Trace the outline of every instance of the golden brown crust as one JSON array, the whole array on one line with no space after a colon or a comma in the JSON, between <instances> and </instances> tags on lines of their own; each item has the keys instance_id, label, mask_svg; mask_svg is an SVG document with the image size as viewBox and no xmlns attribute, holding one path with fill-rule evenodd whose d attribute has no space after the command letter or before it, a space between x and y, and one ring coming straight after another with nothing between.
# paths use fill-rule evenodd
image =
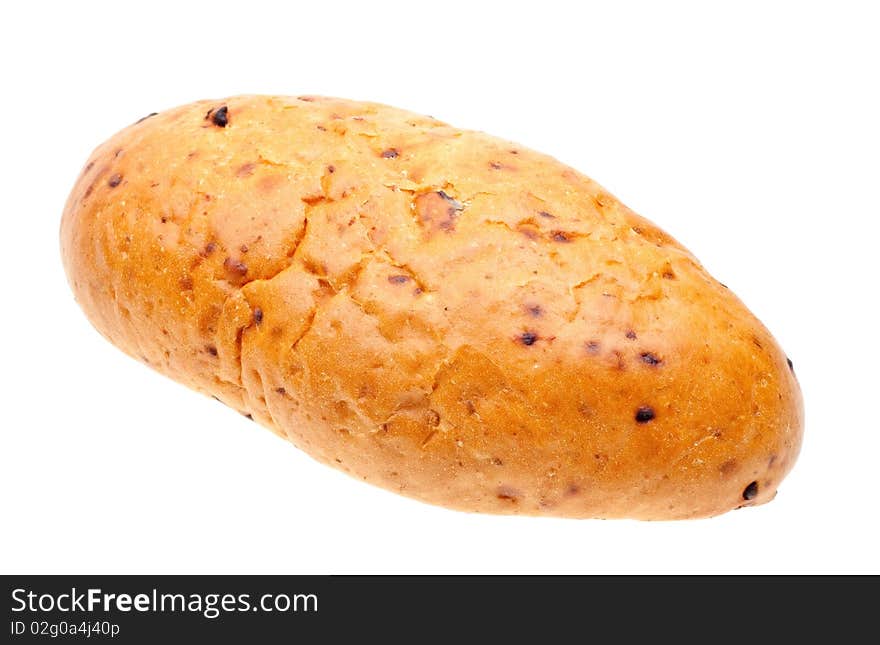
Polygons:
<instances>
[{"instance_id":1,"label":"golden brown crust","mask_svg":"<svg viewBox=\"0 0 880 645\"><path fill-rule=\"evenodd\" d=\"M551 158L511 143L387 106L321 97L242 96L187 105L148 118L121 131L94 152L70 195L61 226L63 261L77 299L97 329L121 349L157 370L250 416L316 457L359 478L425 501L468 511L589 517L659 519L702 517L770 500L798 454L804 422L800 391L784 354L761 323L675 240L622 205L593 181Z\"/></svg>"}]
</instances>

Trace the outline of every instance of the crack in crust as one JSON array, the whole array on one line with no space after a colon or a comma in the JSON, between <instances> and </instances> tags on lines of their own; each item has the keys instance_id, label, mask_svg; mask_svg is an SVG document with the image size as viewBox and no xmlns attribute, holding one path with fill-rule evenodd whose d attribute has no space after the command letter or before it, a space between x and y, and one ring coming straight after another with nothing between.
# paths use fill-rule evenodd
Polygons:
<instances>
[{"instance_id":1,"label":"crack in crust","mask_svg":"<svg viewBox=\"0 0 880 645\"><path fill-rule=\"evenodd\" d=\"M287 255L289 261L268 276L247 279L236 285L230 285L233 289L226 297L223 307L233 298L241 297L253 313L254 306L248 301L247 291L249 286L259 283L269 283L285 272L298 265L306 271L319 277L320 281L328 287L333 296L344 296L366 315L377 319L377 314L371 310L352 293L362 274L370 263L382 261L404 272L411 277L420 294L436 293L436 289L426 281L409 265L394 258L389 249L378 243L368 234L371 246L351 268L335 279L318 269L305 259L300 252L310 229L310 223L314 226L313 209L318 205L337 201L328 194L326 182L321 181L322 194L300 198L305 205L303 222ZM245 400L250 403L249 413L263 413L279 430L284 431L284 424L278 424L268 408L268 403L261 403L243 380L242 349L245 334L255 327L252 316L250 322L238 328L235 343L235 357L238 376L237 385L245 394ZM327 298L319 298L310 309L306 317L306 324L290 346L289 352L296 354L298 345L311 330ZM438 362L435 378L448 358L450 350L440 343L444 350ZM375 432L388 423L399 410L395 410L381 423L371 422ZM357 217L359 221L364 222L364 214L358 208ZM436 386L435 382L425 394L429 395ZM263 400L267 400L266 391L263 386Z\"/></svg>"}]
</instances>

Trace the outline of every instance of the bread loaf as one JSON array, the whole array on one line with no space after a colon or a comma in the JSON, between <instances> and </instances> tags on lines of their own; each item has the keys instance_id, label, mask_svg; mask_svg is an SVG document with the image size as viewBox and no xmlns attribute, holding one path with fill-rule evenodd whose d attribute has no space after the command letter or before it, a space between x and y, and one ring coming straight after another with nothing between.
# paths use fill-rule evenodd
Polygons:
<instances>
[{"instance_id":1,"label":"bread loaf","mask_svg":"<svg viewBox=\"0 0 880 645\"><path fill-rule=\"evenodd\" d=\"M156 370L233 408L326 463L364 481L434 504L467 511L590 518L673 519L703 517L770 500L799 453L803 424L802 400L790 362L762 324L680 244L584 176L550 157L481 133L456 129L432 118L372 103L317 97L241 96L191 104L151 115L119 132L91 155L66 204L61 227L63 262L75 296L94 326L117 347Z\"/></svg>"}]
</instances>

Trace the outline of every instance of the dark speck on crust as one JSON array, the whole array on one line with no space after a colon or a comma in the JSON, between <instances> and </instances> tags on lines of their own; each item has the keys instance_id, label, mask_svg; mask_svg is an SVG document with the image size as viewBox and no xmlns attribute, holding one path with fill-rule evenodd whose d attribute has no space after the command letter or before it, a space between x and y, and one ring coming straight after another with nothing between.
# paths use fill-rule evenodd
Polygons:
<instances>
[{"instance_id":1,"label":"dark speck on crust","mask_svg":"<svg viewBox=\"0 0 880 645\"><path fill-rule=\"evenodd\" d=\"M593 355L598 354L600 349L600 343L597 341L588 341L585 345L587 352Z\"/></svg>"},{"instance_id":2,"label":"dark speck on crust","mask_svg":"<svg viewBox=\"0 0 880 645\"><path fill-rule=\"evenodd\" d=\"M403 284L409 281L409 277L405 275L392 275L387 277L390 284Z\"/></svg>"},{"instance_id":3,"label":"dark speck on crust","mask_svg":"<svg viewBox=\"0 0 880 645\"><path fill-rule=\"evenodd\" d=\"M647 406L642 406L637 409L635 416L636 422L641 423L647 423L655 418L655 412L651 407Z\"/></svg>"},{"instance_id":4,"label":"dark speck on crust","mask_svg":"<svg viewBox=\"0 0 880 645\"><path fill-rule=\"evenodd\" d=\"M742 494L743 499L748 501L753 499L757 496L758 492L758 481L752 481L744 490Z\"/></svg>"},{"instance_id":5,"label":"dark speck on crust","mask_svg":"<svg viewBox=\"0 0 880 645\"><path fill-rule=\"evenodd\" d=\"M537 334L531 331L526 331L521 334L518 338L521 343L526 346L530 346L534 344L538 339Z\"/></svg>"},{"instance_id":6,"label":"dark speck on crust","mask_svg":"<svg viewBox=\"0 0 880 645\"><path fill-rule=\"evenodd\" d=\"M210 355L215 357L218 355L218 351L216 347L213 345L207 345L206 344L205 349Z\"/></svg>"},{"instance_id":7,"label":"dark speck on crust","mask_svg":"<svg viewBox=\"0 0 880 645\"><path fill-rule=\"evenodd\" d=\"M525 308L532 317L541 317L543 314L543 308L539 305L530 305Z\"/></svg>"},{"instance_id":8,"label":"dark speck on crust","mask_svg":"<svg viewBox=\"0 0 880 645\"><path fill-rule=\"evenodd\" d=\"M235 173L237 177L247 177L252 175L256 167L256 163L250 162L242 165L237 169Z\"/></svg>"},{"instance_id":9,"label":"dark speck on crust","mask_svg":"<svg viewBox=\"0 0 880 645\"><path fill-rule=\"evenodd\" d=\"M650 352L644 352L640 354L642 362L648 365L654 366L659 365L663 360L659 358L654 354Z\"/></svg>"},{"instance_id":10,"label":"dark speck on crust","mask_svg":"<svg viewBox=\"0 0 880 645\"><path fill-rule=\"evenodd\" d=\"M461 211L464 207L461 203L449 195L443 190L438 190L440 191L436 191L438 195L449 203L451 207L456 211Z\"/></svg>"},{"instance_id":11,"label":"dark speck on crust","mask_svg":"<svg viewBox=\"0 0 880 645\"><path fill-rule=\"evenodd\" d=\"M398 150L394 148L390 148L385 150L380 154L384 158L389 159L398 158L399 154Z\"/></svg>"},{"instance_id":12,"label":"dark speck on crust","mask_svg":"<svg viewBox=\"0 0 880 645\"><path fill-rule=\"evenodd\" d=\"M494 161L489 164L492 169L496 170L500 170L503 166L499 163L495 161Z\"/></svg>"},{"instance_id":13,"label":"dark speck on crust","mask_svg":"<svg viewBox=\"0 0 880 645\"><path fill-rule=\"evenodd\" d=\"M252 421L254 421L252 414L248 413L243 415L248 419Z\"/></svg>"},{"instance_id":14,"label":"dark speck on crust","mask_svg":"<svg viewBox=\"0 0 880 645\"><path fill-rule=\"evenodd\" d=\"M224 262L224 268L229 272L236 275L243 276L246 274L248 269L246 264L239 260L236 260L228 256Z\"/></svg>"},{"instance_id":15,"label":"dark speck on crust","mask_svg":"<svg viewBox=\"0 0 880 645\"><path fill-rule=\"evenodd\" d=\"M135 122L137 124L142 122L158 114L157 112L153 112L139 119Z\"/></svg>"},{"instance_id":16,"label":"dark speck on crust","mask_svg":"<svg viewBox=\"0 0 880 645\"><path fill-rule=\"evenodd\" d=\"M520 498L521 494L518 490L510 486L506 485L500 485L497 490L496 494L499 499L515 502Z\"/></svg>"},{"instance_id":17,"label":"dark speck on crust","mask_svg":"<svg viewBox=\"0 0 880 645\"><path fill-rule=\"evenodd\" d=\"M260 307L256 307L253 311L253 315L254 321L257 325L261 325L263 318L263 312Z\"/></svg>"},{"instance_id":18,"label":"dark speck on crust","mask_svg":"<svg viewBox=\"0 0 880 645\"><path fill-rule=\"evenodd\" d=\"M446 233L454 233L457 219L460 213L464 208L463 204L442 190L419 193L414 199L412 203L420 223L433 231L442 231Z\"/></svg>"},{"instance_id":19,"label":"dark speck on crust","mask_svg":"<svg viewBox=\"0 0 880 645\"><path fill-rule=\"evenodd\" d=\"M786 356L786 361L789 368L792 372L793 374L794 372L793 363L791 359L787 357Z\"/></svg>"},{"instance_id":20,"label":"dark speck on crust","mask_svg":"<svg viewBox=\"0 0 880 645\"><path fill-rule=\"evenodd\" d=\"M521 224L516 229L526 237L531 240L537 239L539 237L539 233L535 228L528 224Z\"/></svg>"},{"instance_id":21,"label":"dark speck on crust","mask_svg":"<svg viewBox=\"0 0 880 645\"><path fill-rule=\"evenodd\" d=\"M627 339L634 340L638 337L637 336L636 332L632 330L628 330L625 335Z\"/></svg>"},{"instance_id":22,"label":"dark speck on crust","mask_svg":"<svg viewBox=\"0 0 880 645\"><path fill-rule=\"evenodd\" d=\"M118 173L114 173L108 180L108 187L114 188L120 184L122 180L122 175Z\"/></svg>"},{"instance_id":23,"label":"dark speck on crust","mask_svg":"<svg viewBox=\"0 0 880 645\"><path fill-rule=\"evenodd\" d=\"M567 243L571 241L571 237L568 233L561 231L552 231L551 236L553 241L561 243Z\"/></svg>"},{"instance_id":24,"label":"dark speck on crust","mask_svg":"<svg viewBox=\"0 0 880 645\"><path fill-rule=\"evenodd\" d=\"M228 107L224 105L216 110L212 110L209 115L213 124L219 127L226 127L229 121L228 116Z\"/></svg>"},{"instance_id":25,"label":"dark speck on crust","mask_svg":"<svg viewBox=\"0 0 880 645\"><path fill-rule=\"evenodd\" d=\"M738 468L738 462L734 459L729 459L722 463L719 467L719 471L723 476L728 476L735 472Z\"/></svg>"}]
</instances>

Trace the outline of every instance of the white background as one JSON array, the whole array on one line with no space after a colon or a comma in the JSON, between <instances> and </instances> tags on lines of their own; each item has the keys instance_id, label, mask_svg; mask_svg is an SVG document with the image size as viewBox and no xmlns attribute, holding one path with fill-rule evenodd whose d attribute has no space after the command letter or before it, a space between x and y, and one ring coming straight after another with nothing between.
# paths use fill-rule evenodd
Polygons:
<instances>
[{"instance_id":1,"label":"white background","mask_svg":"<svg viewBox=\"0 0 880 645\"><path fill-rule=\"evenodd\" d=\"M511 2L249 2L13 3L2 18L0 108L2 327L2 398L0 572L76 573L579 572L880 572L877 481L880 462L880 361L877 315L880 235L880 22L868 2L651 3ZM224 407L191 392L124 356L95 333L72 299L59 260L58 225L67 193L93 146L143 115L192 100L250 93L315 94L374 100L430 114L457 126L484 130L556 156L586 173L683 242L765 322L794 361L804 393L808 423L802 456L773 503L707 520L671 524L473 516L421 504L357 482L322 465Z\"/></svg>"}]
</instances>

